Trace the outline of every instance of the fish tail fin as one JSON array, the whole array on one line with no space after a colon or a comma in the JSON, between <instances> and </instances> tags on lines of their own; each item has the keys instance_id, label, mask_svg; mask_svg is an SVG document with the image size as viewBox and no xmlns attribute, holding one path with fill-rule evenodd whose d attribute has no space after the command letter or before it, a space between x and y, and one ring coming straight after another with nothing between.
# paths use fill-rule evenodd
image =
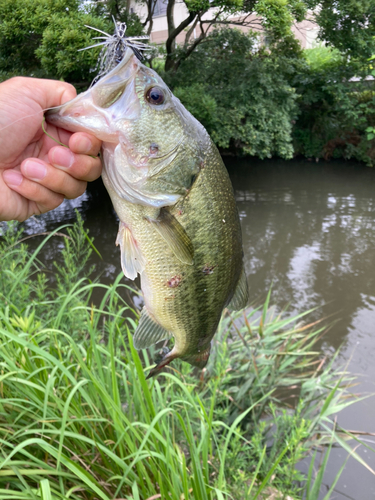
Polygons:
<instances>
[{"instance_id":1,"label":"fish tail fin","mask_svg":"<svg viewBox=\"0 0 375 500\"><path fill-rule=\"evenodd\" d=\"M181 359L186 362L187 362L193 366L203 369L207 364L211 351L211 342L205 349L201 350L196 353L188 355L182 356Z\"/></svg>"},{"instance_id":2,"label":"fish tail fin","mask_svg":"<svg viewBox=\"0 0 375 500\"><path fill-rule=\"evenodd\" d=\"M211 342L206 348L201 350L196 353L182 356L180 356L176 353L174 349L166 353L154 368L152 368L146 378L146 380L151 378L160 374L162 369L175 359L179 357L184 361L198 368L203 369L207 364L210 355L211 349Z\"/></svg>"},{"instance_id":3,"label":"fish tail fin","mask_svg":"<svg viewBox=\"0 0 375 500\"><path fill-rule=\"evenodd\" d=\"M160 371L172 361L178 357L180 357L174 352L174 348L172 350L167 352L158 363L154 368L152 368L146 378L146 380L156 376L162 372Z\"/></svg>"}]
</instances>

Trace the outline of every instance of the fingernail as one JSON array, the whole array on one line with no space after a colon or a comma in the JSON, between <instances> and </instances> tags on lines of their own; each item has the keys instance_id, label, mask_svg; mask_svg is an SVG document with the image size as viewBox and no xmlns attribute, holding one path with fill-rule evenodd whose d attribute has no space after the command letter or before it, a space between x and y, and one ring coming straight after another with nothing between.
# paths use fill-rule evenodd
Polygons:
<instances>
[{"instance_id":1,"label":"fingernail","mask_svg":"<svg viewBox=\"0 0 375 500\"><path fill-rule=\"evenodd\" d=\"M5 170L2 175L3 175L3 178L7 185L12 186L18 186L22 183L23 177L21 173L17 171L13 170Z\"/></svg>"},{"instance_id":2,"label":"fingernail","mask_svg":"<svg viewBox=\"0 0 375 500\"><path fill-rule=\"evenodd\" d=\"M64 148L62 147L60 148L55 148L52 152L52 159L51 163L56 167L59 168L66 169L71 167L74 161L74 155L68 148Z\"/></svg>"},{"instance_id":3,"label":"fingernail","mask_svg":"<svg viewBox=\"0 0 375 500\"><path fill-rule=\"evenodd\" d=\"M79 152L85 154L83 153L88 153L91 149L92 148L92 144L91 140L87 137L86 136L82 136L77 140L76 147Z\"/></svg>"},{"instance_id":4,"label":"fingernail","mask_svg":"<svg viewBox=\"0 0 375 500\"><path fill-rule=\"evenodd\" d=\"M47 170L46 166L42 163L35 161L31 160L27 160L24 164L22 168L22 169L24 173L29 179L38 181L43 179L46 175L47 174Z\"/></svg>"}]
</instances>

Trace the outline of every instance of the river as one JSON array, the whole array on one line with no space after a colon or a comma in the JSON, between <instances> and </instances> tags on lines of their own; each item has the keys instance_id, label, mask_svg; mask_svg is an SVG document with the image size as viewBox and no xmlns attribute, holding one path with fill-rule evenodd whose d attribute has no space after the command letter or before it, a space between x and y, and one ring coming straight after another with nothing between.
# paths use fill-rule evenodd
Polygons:
<instances>
[{"instance_id":1,"label":"river","mask_svg":"<svg viewBox=\"0 0 375 500\"><path fill-rule=\"evenodd\" d=\"M325 162L240 159L226 158L226 163L232 180L242 225L246 271L250 289L251 302L261 304L272 284L272 302L280 310L288 305L288 312L301 312L316 307L313 318L326 318L326 323L332 325L319 346L324 353L331 354L340 349L336 365L343 366L358 377L358 385L353 391L363 394L375 394L375 170L356 163L339 161ZM119 249L114 246L118 225L108 197L100 181L96 181L77 201L66 200L63 205L51 213L29 220L24 224L27 234L33 234L52 229L75 218L74 209L78 208L103 258L96 263L104 281L111 282L120 271ZM375 477L350 457L332 498L362 500L375 499ZM375 433L375 397L370 397L341 412L338 417L338 424L347 429ZM347 454L339 449L332 449L324 484L331 484ZM54 259L62 244L57 237L43 256L48 262ZM361 446L356 452L375 470L375 454ZM375 437L363 436L370 446L375 446Z\"/></svg>"}]
</instances>

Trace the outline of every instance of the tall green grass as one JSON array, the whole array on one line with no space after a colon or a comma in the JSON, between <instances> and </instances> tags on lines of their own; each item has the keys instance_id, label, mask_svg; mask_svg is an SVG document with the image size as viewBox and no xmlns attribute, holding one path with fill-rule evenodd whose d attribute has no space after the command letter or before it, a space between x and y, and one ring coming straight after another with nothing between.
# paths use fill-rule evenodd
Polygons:
<instances>
[{"instance_id":1,"label":"tall green grass","mask_svg":"<svg viewBox=\"0 0 375 500\"><path fill-rule=\"evenodd\" d=\"M92 247L80 221L73 227L66 227L64 258L49 279L39 258L40 249L51 242L47 237L32 255L23 243L17 244L21 235L12 224L0 242L0 500L95 500L134 499L211 500L268 498L279 491L280 498L290 495L317 500L324 470L323 466L315 479L312 470L305 478L294 466L312 451L338 441L360 460L333 424L334 413L355 401L350 392L351 377L332 368L332 360L324 365L313 345L323 333L323 326L303 324L307 313L290 318L283 315L273 316L268 297L262 310L253 309L234 315L224 314L215 342L214 353L206 370L195 374L189 365L177 362L170 371L151 381L145 379L155 351L142 352L142 361L131 343L137 314L124 300L125 285L121 284L121 275L110 287L89 279L86 272ZM102 292L96 305L92 299L93 290ZM286 405L282 398L294 396L295 403Z\"/></svg>"}]
</instances>

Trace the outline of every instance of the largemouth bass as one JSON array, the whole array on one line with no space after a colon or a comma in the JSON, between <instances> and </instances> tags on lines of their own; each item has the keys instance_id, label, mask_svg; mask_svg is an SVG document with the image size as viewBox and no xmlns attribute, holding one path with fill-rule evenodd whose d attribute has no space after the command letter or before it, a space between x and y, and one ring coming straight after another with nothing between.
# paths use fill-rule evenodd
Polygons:
<instances>
[{"instance_id":1,"label":"largemouth bass","mask_svg":"<svg viewBox=\"0 0 375 500\"><path fill-rule=\"evenodd\" d=\"M90 132L103 141L102 156L104 165L102 177L120 221L117 243L121 249L121 262L124 275L133 280L139 272L145 305L134 338L134 346L138 349L146 348L159 341L174 336L174 348L166 354L148 376L156 375L176 357L202 369L208 361L212 340L225 307L235 310L245 307L248 299L247 283L243 267L243 256L239 218L229 177L218 151L203 126L183 107L156 72L143 65L128 48L122 61L90 89L69 102L46 113L47 121L72 132L83 131Z\"/></svg>"}]
</instances>

